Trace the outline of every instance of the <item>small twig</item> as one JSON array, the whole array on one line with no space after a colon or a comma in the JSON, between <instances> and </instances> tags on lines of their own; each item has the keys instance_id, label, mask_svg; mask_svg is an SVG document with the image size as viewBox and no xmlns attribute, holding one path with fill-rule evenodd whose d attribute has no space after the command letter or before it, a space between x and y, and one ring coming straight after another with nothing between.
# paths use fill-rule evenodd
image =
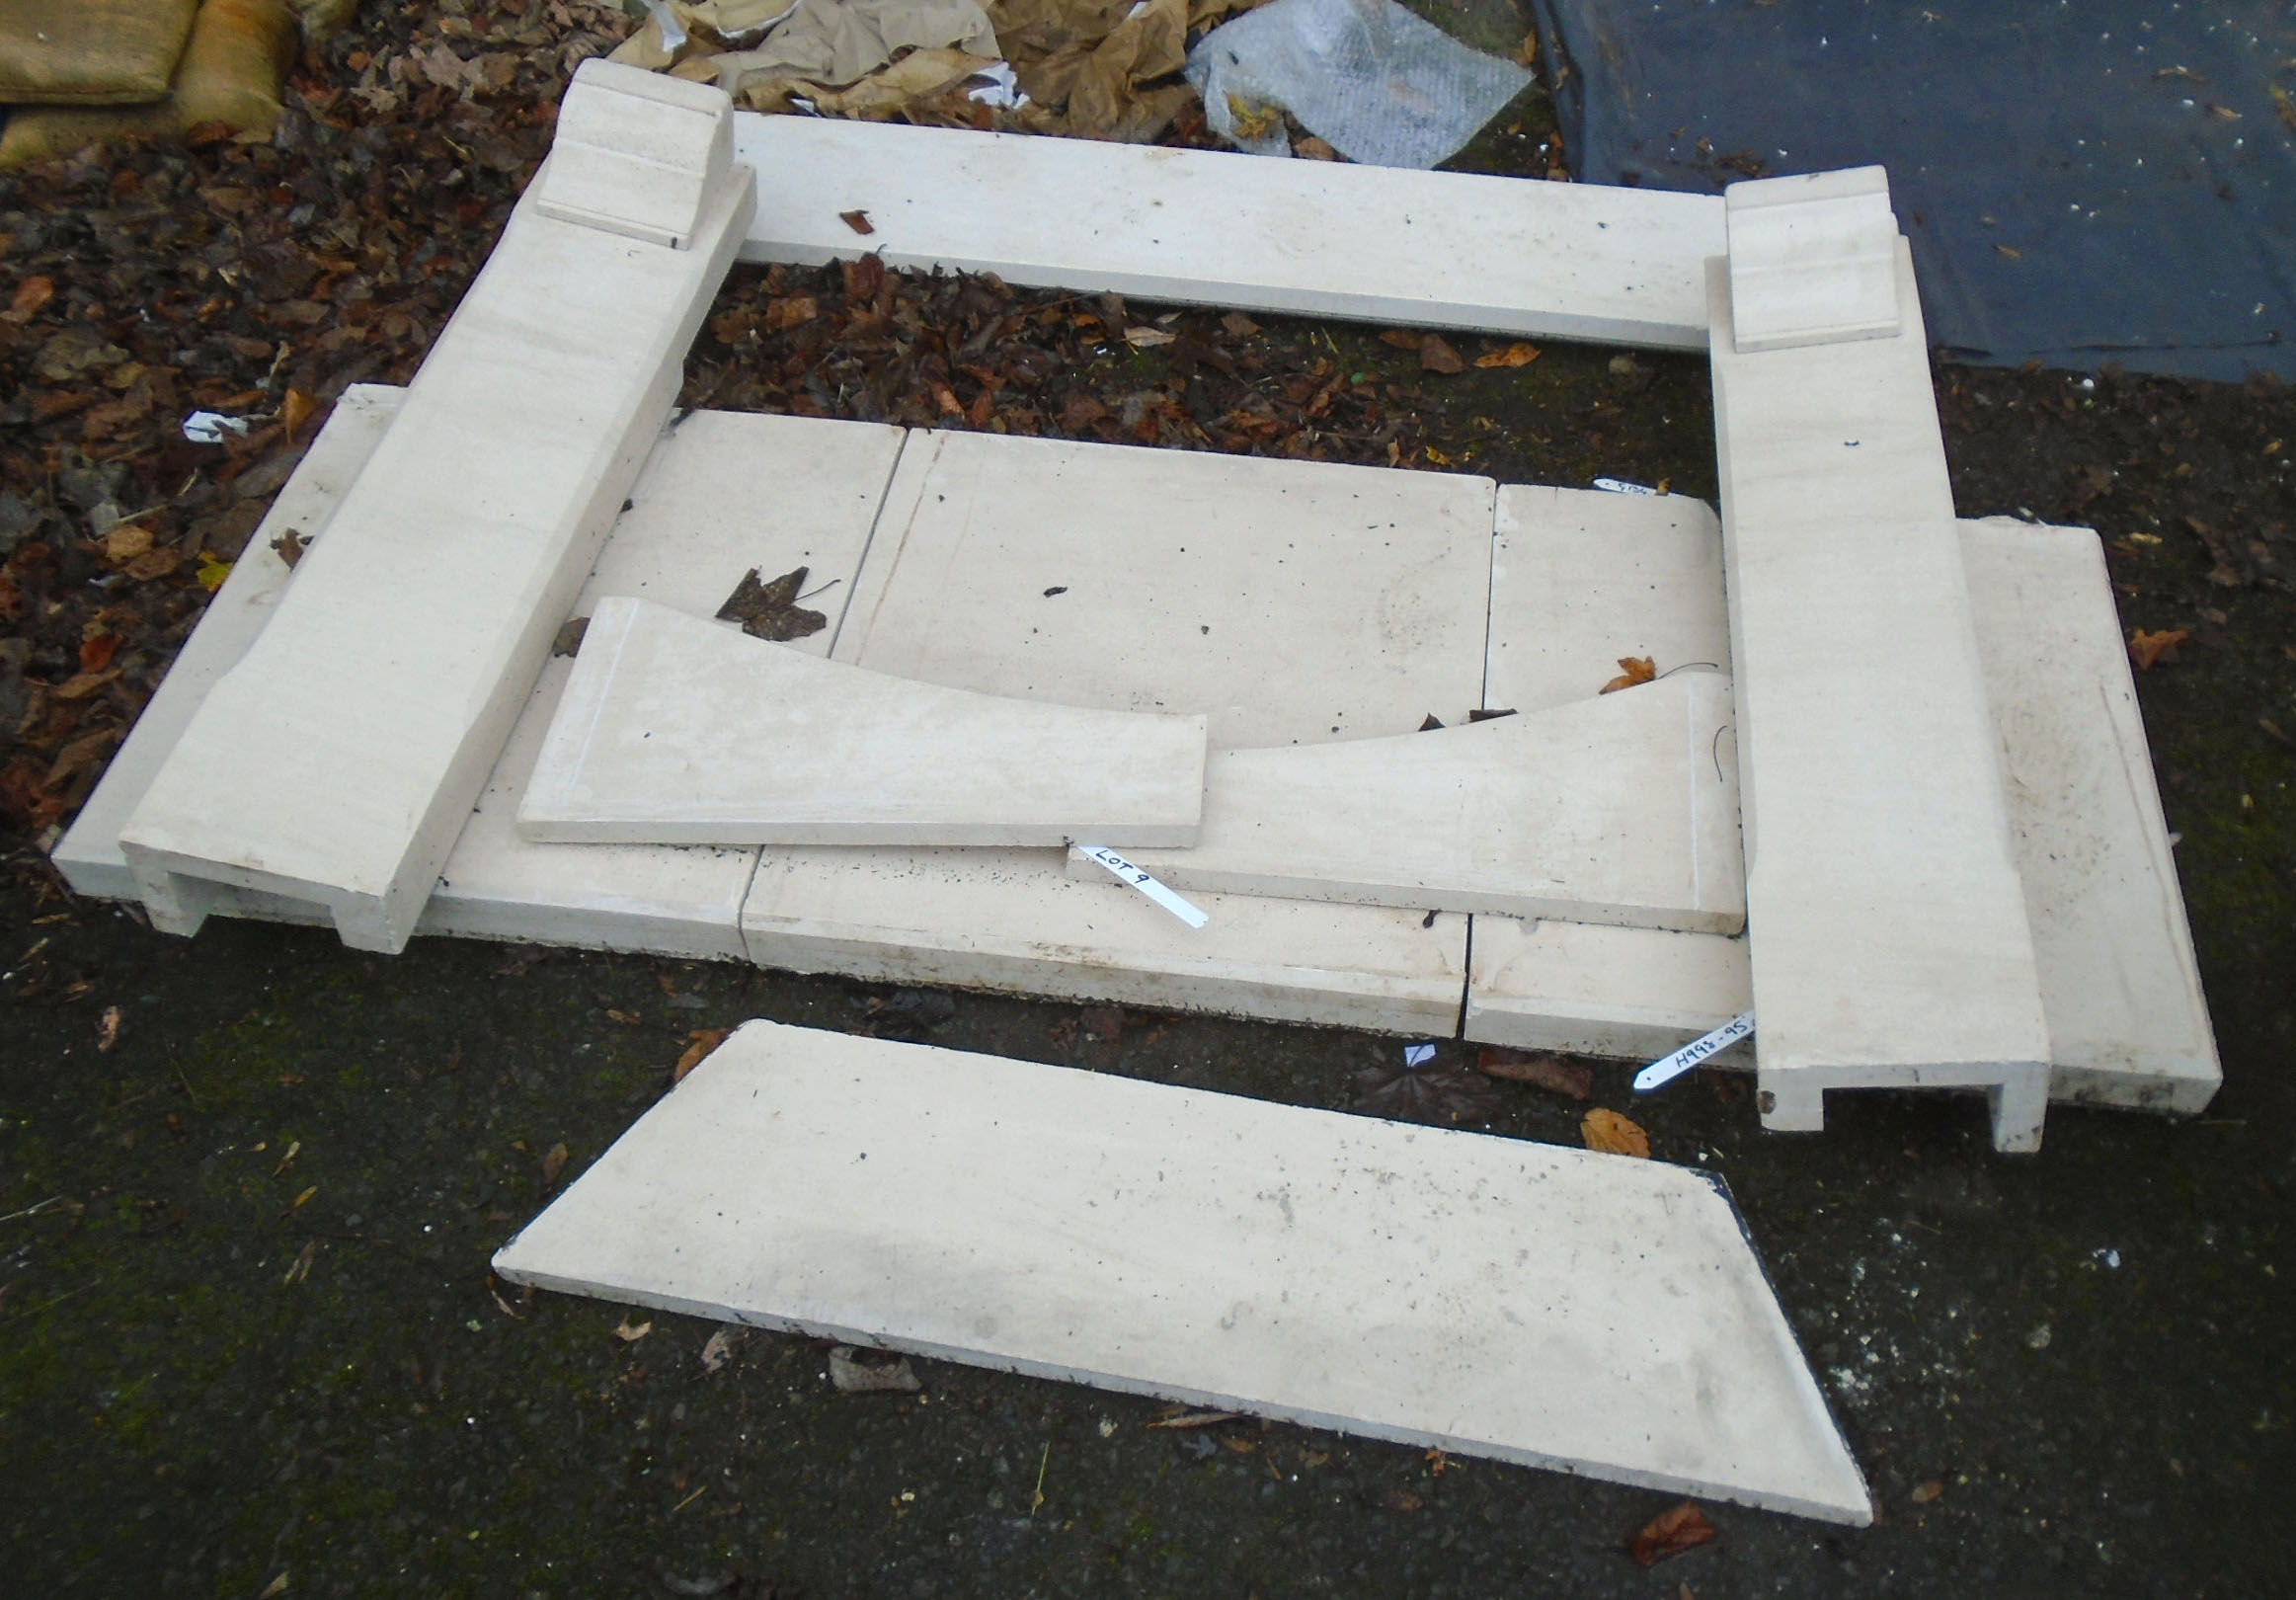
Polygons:
<instances>
[{"instance_id":1,"label":"small twig","mask_svg":"<svg viewBox=\"0 0 2296 1600\"><path fill-rule=\"evenodd\" d=\"M203 1113L203 1106L179 1063L175 1069L180 1082L184 1087L196 1110Z\"/></svg>"},{"instance_id":2,"label":"small twig","mask_svg":"<svg viewBox=\"0 0 2296 1600\"><path fill-rule=\"evenodd\" d=\"M1032 1521L1037 1511L1044 1503L1043 1486L1049 1463L1050 1440L1048 1439L1040 1459L1040 1468L1033 1492L1029 1516Z\"/></svg>"},{"instance_id":3,"label":"small twig","mask_svg":"<svg viewBox=\"0 0 2296 1600\"><path fill-rule=\"evenodd\" d=\"M27 1208L0 1216L0 1223L36 1216L51 1208L65 1203L65 1197L59 1195L51 1197Z\"/></svg>"},{"instance_id":4,"label":"small twig","mask_svg":"<svg viewBox=\"0 0 2296 1600\"><path fill-rule=\"evenodd\" d=\"M79 1288L65 1292L40 1306L29 1308L0 1321L0 1326L8 1326L34 1316L41 1314L64 1302L100 1285L104 1280L100 1277Z\"/></svg>"},{"instance_id":5,"label":"small twig","mask_svg":"<svg viewBox=\"0 0 2296 1600\"><path fill-rule=\"evenodd\" d=\"M794 598L796 601L801 601L826 592L841 583L842 579L832 579L828 582Z\"/></svg>"},{"instance_id":6,"label":"small twig","mask_svg":"<svg viewBox=\"0 0 2296 1600\"><path fill-rule=\"evenodd\" d=\"M672 1509L671 1515L674 1515L706 1492L709 1485L705 1483L695 1489Z\"/></svg>"}]
</instances>

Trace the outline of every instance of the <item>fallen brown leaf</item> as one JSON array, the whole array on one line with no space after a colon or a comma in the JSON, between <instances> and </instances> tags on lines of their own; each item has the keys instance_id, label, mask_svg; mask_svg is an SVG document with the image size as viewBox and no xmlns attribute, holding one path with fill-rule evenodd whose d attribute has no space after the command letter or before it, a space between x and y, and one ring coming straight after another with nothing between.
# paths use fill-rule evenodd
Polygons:
<instances>
[{"instance_id":1,"label":"fallen brown leaf","mask_svg":"<svg viewBox=\"0 0 2296 1600\"><path fill-rule=\"evenodd\" d=\"M281 412L285 440L289 444L293 443L302 425L310 420L321 408L321 402L314 396L299 389L290 387L283 400Z\"/></svg>"},{"instance_id":2,"label":"fallen brown leaf","mask_svg":"<svg viewBox=\"0 0 2296 1600\"><path fill-rule=\"evenodd\" d=\"M673 1082L679 1081L712 1053L730 1035L731 1029L711 1028L690 1031L687 1036L689 1043L677 1060L673 1069Z\"/></svg>"},{"instance_id":3,"label":"fallen brown leaf","mask_svg":"<svg viewBox=\"0 0 2296 1600\"><path fill-rule=\"evenodd\" d=\"M1338 151L1326 141L1318 137L1310 135L1299 141L1295 148L1295 154L1302 158L1335 163L1340 159Z\"/></svg>"},{"instance_id":4,"label":"fallen brown leaf","mask_svg":"<svg viewBox=\"0 0 2296 1600\"><path fill-rule=\"evenodd\" d=\"M1618 664L1623 670L1621 675L1608 681L1599 692L1606 694L1654 680L1657 675L1653 657L1620 658Z\"/></svg>"},{"instance_id":5,"label":"fallen brown leaf","mask_svg":"<svg viewBox=\"0 0 2296 1600\"><path fill-rule=\"evenodd\" d=\"M840 217L855 233L865 236L872 235L876 231L866 210L856 209L838 213Z\"/></svg>"},{"instance_id":6,"label":"fallen brown leaf","mask_svg":"<svg viewBox=\"0 0 2296 1600\"><path fill-rule=\"evenodd\" d=\"M795 605L810 569L802 566L769 582L760 581L761 568L752 568L716 613L717 619L739 621L746 634L772 642L788 642L816 634L828 626L825 614Z\"/></svg>"},{"instance_id":7,"label":"fallen brown leaf","mask_svg":"<svg viewBox=\"0 0 2296 1600\"><path fill-rule=\"evenodd\" d=\"M106 1007L100 1019L98 1029L97 1048L100 1053L108 1053L118 1043L122 1021L121 1008L116 1004Z\"/></svg>"},{"instance_id":8,"label":"fallen brown leaf","mask_svg":"<svg viewBox=\"0 0 2296 1600\"><path fill-rule=\"evenodd\" d=\"M2190 631L2186 629L2164 630L2152 632L2139 628L2133 634L2128 647L2138 669L2148 671L2163 660L2174 661L2180 647L2190 639Z\"/></svg>"},{"instance_id":9,"label":"fallen brown leaf","mask_svg":"<svg viewBox=\"0 0 2296 1600\"><path fill-rule=\"evenodd\" d=\"M1192 1429L1234 1419L1241 1413L1217 1410L1181 1411L1159 1418L1144 1425L1148 1429Z\"/></svg>"},{"instance_id":10,"label":"fallen brown leaf","mask_svg":"<svg viewBox=\"0 0 2296 1600\"><path fill-rule=\"evenodd\" d=\"M634 1323L625 1315L615 1328L611 1330L614 1337L626 1343L633 1343L646 1337L652 1330L652 1320Z\"/></svg>"},{"instance_id":11,"label":"fallen brown leaf","mask_svg":"<svg viewBox=\"0 0 2296 1600\"><path fill-rule=\"evenodd\" d=\"M1917 1485L1911 1492L1910 1498L1916 1505L1928 1505L1941 1498L1945 1491L1945 1486L1942 1479L1932 1479Z\"/></svg>"},{"instance_id":12,"label":"fallen brown leaf","mask_svg":"<svg viewBox=\"0 0 2296 1600\"><path fill-rule=\"evenodd\" d=\"M1391 329L1382 332L1379 336L1382 342L1397 349L1416 353L1420 347L1423 336L1417 332L1401 329Z\"/></svg>"},{"instance_id":13,"label":"fallen brown leaf","mask_svg":"<svg viewBox=\"0 0 2296 1600\"><path fill-rule=\"evenodd\" d=\"M150 528L139 522L121 522L111 529L104 537L104 553L107 560L117 565L122 565L148 552L153 546L154 536Z\"/></svg>"},{"instance_id":14,"label":"fallen brown leaf","mask_svg":"<svg viewBox=\"0 0 2296 1600\"><path fill-rule=\"evenodd\" d=\"M1476 1065L1487 1076L1528 1083L1585 1101L1592 1097L1592 1070L1587 1064L1546 1052L1528 1053L1488 1046L1480 1051Z\"/></svg>"},{"instance_id":15,"label":"fallen brown leaf","mask_svg":"<svg viewBox=\"0 0 2296 1600\"><path fill-rule=\"evenodd\" d=\"M881 1352L864 1352L854 1347L839 1345L829 1352L829 1366L831 1382L838 1392L846 1394L877 1393L917 1393L922 1387L907 1357L884 1360Z\"/></svg>"},{"instance_id":16,"label":"fallen brown leaf","mask_svg":"<svg viewBox=\"0 0 2296 1600\"><path fill-rule=\"evenodd\" d=\"M1261 326L1243 313L1232 311L1223 315L1222 326L1231 337L1246 338L1261 332Z\"/></svg>"},{"instance_id":17,"label":"fallen brown leaf","mask_svg":"<svg viewBox=\"0 0 2296 1600\"><path fill-rule=\"evenodd\" d=\"M1718 1533L1695 1503L1687 1500L1657 1517L1634 1535L1627 1551L1640 1565L1648 1567L1659 1561L1714 1540Z\"/></svg>"},{"instance_id":18,"label":"fallen brown leaf","mask_svg":"<svg viewBox=\"0 0 2296 1600\"><path fill-rule=\"evenodd\" d=\"M721 1327L713 1332L699 1352L699 1360L706 1373L714 1373L722 1369L731 1361L735 1342L739 1335Z\"/></svg>"},{"instance_id":19,"label":"fallen brown leaf","mask_svg":"<svg viewBox=\"0 0 2296 1600\"><path fill-rule=\"evenodd\" d=\"M1384 1508L1400 1513L1410 1513L1421 1509L1425 1502L1419 1496L1401 1488L1390 1488L1382 1495L1380 1503Z\"/></svg>"},{"instance_id":20,"label":"fallen brown leaf","mask_svg":"<svg viewBox=\"0 0 2296 1600\"><path fill-rule=\"evenodd\" d=\"M1648 1136L1642 1127L1621 1114L1603 1107L1596 1107L1588 1112L1582 1121L1582 1140L1589 1151L1647 1159L1650 1155Z\"/></svg>"},{"instance_id":21,"label":"fallen brown leaf","mask_svg":"<svg viewBox=\"0 0 2296 1600\"><path fill-rule=\"evenodd\" d=\"M1428 333L1421 340L1418 347L1419 362L1421 369L1445 375L1457 374L1466 369L1464 360L1450 344L1437 334Z\"/></svg>"},{"instance_id":22,"label":"fallen brown leaf","mask_svg":"<svg viewBox=\"0 0 2296 1600\"><path fill-rule=\"evenodd\" d=\"M555 1185L570 1160L570 1151L567 1144L562 1141L553 1146L545 1156L542 1164L543 1187L547 1189Z\"/></svg>"},{"instance_id":23,"label":"fallen brown leaf","mask_svg":"<svg viewBox=\"0 0 2296 1600\"><path fill-rule=\"evenodd\" d=\"M1538 360L1543 353L1540 348L1526 343L1517 342L1500 351L1479 357L1474 363L1478 368L1514 368L1524 366Z\"/></svg>"},{"instance_id":24,"label":"fallen brown leaf","mask_svg":"<svg viewBox=\"0 0 2296 1600\"><path fill-rule=\"evenodd\" d=\"M25 279L19 284L8 311L0 314L0 319L19 324L27 323L54 298L55 288L53 281L43 275Z\"/></svg>"}]
</instances>

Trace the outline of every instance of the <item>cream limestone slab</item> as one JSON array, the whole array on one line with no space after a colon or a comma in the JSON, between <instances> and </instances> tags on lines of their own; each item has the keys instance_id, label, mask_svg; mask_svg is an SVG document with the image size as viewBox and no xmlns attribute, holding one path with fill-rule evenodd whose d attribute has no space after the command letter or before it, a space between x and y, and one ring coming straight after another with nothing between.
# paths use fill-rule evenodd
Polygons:
<instances>
[{"instance_id":1,"label":"cream limestone slab","mask_svg":"<svg viewBox=\"0 0 2296 1600\"><path fill-rule=\"evenodd\" d=\"M384 952L402 948L550 650L551 642L659 429L681 375L683 354L739 239L753 197L743 174L721 185L695 249L676 251L550 218L523 201L414 381L398 418L243 660L213 685L120 837L155 926L194 932L209 909L205 883L260 889L323 905L348 943Z\"/></svg>"},{"instance_id":2,"label":"cream limestone slab","mask_svg":"<svg viewBox=\"0 0 2296 1600\"><path fill-rule=\"evenodd\" d=\"M985 692L1115 710L1208 713L1214 749L1304 743L1413 731L1430 712L1451 723L1480 703L1494 484L1483 478L973 434L917 432L906 450L832 658L886 674Z\"/></svg>"},{"instance_id":3,"label":"cream limestone slab","mask_svg":"<svg viewBox=\"0 0 2296 1600\"><path fill-rule=\"evenodd\" d=\"M1702 669L1551 709L1414 734L1320 745L1221 752L1209 763L1201 837L1191 848L1129 850L1126 858L1174 888L1526 917L1563 917L1586 922L1731 933L1745 922L1734 763L1716 753L1732 711L1728 679ZM1070 850L1072 877L1104 871L1082 851Z\"/></svg>"},{"instance_id":4,"label":"cream limestone slab","mask_svg":"<svg viewBox=\"0 0 2296 1600\"><path fill-rule=\"evenodd\" d=\"M594 57L579 64L553 132L552 154L534 180L538 207L547 215L679 249L691 247L711 202L732 168L732 119L726 97L712 87Z\"/></svg>"},{"instance_id":5,"label":"cream limestone slab","mask_svg":"<svg viewBox=\"0 0 2296 1600\"><path fill-rule=\"evenodd\" d=\"M755 170L758 204L743 259L815 265L876 251L898 269L992 272L1014 283L1126 294L1176 302L1682 350L1704 350L1707 317L1702 261L1728 248L1719 197L1327 163L1278 163L1227 153L743 113L735 117L736 157ZM874 231L862 237L839 213L864 210Z\"/></svg>"},{"instance_id":6,"label":"cream limestone slab","mask_svg":"<svg viewBox=\"0 0 2296 1600\"><path fill-rule=\"evenodd\" d=\"M347 388L214 597L50 858L76 893L97 898L131 900L138 894L118 837L213 683L239 660L267 625L291 573L274 546L291 527L305 541L323 535L341 501L378 444L402 403L403 389L359 383Z\"/></svg>"},{"instance_id":7,"label":"cream limestone slab","mask_svg":"<svg viewBox=\"0 0 2296 1600\"><path fill-rule=\"evenodd\" d=\"M831 662L649 602L611 596L599 601L518 810L518 829L529 839L562 842L1061 845L1081 838L1122 845L1189 844L1196 839L1204 803L1205 718L1198 716L1099 711L941 687Z\"/></svg>"},{"instance_id":8,"label":"cream limestone slab","mask_svg":"<svg viewBox=\"0 0 2296 1600\"><path fill-rule=\"evenodd\" d=\"M1859 1526L1872 1521L1868 1491L1776 1301L1735 1207L1713 1177L1665 1163L1314 1110L935 1048L752 1021L728 1040L494 1257L506 1281L1165 1399Z\"/></svg>"},{"instance_id":9,"label":"cream limestone slab","mask_svg":"<svg viewBox=\"0 0 2296 1600\"><path fill-rule=\"evenodd\" d=\"M1620 675L1622 658L1648 658L1661 675L1698 667L1727 672L1729 653L1719 521L1707 504L1691 498L1504 484L1498 487L1484 704L1527 714L1590 698ZM1725 740L1721 754L1734 762L1734 747Z\"/></svg>"},{"instance_id":10,"label":"cream limestone slab","mask_svg":"<svg viewBox=\"0 0 2296 1600\"><path fill-rule=\"evenodd\" d=\"M1708 264L1715 299L1713 373L1748 879L1748 912L1764 1125L1777 1129L1818 1129L1827 1087L1986 1087L1998 1149L2038 1149L2050 1055L2030 929L2010 838L2000 757L1946 474L1912 263L1899 245L1900 335L1746 355L1734 349L1726 263Z\"/></svg>"},{"instance_id":11,"label":"cream limestone slab","mask_svg":"<svg viewBox=\"0 0 2296 1600\"><path fill-rule=\"evenodd\" d=\"M1645 1062L1657 1060L1753 1006L1746 940L1715 935L1477 915L1472 920L1470 975L1462 1036L1470 1041L1530 1050L1548 1050ZM1741 1045L1714 1058L1716 1066L1752 1066L1752 1051Z\"/></svg>"},{"instance_id":12,"label":"cream limestone slab","mask_svg":"<svg viewBox=\"0 0 2296 1600\"><path fill-rule=\"evenodd\" d=\"M2013 842L2025 891L2054 1064L2052 1094L2058 1098L2197 1112L2212 1098L2222 1075L2100 540L2092 530L1989 519L1960 524L1993 712L2001 732Z\"/></svg>"},{"instance_id":13,"label":"cream limestone slab","mask_svg":"<svg viewBox=\"0 0 2296 1600\"><path fill-rule=\"evenodd\" d=\"M808 566L809 607L824 611L831 627L783 648L824 655L905 438L899 428L857 423L696 411L673 423L657 444L573 612L587 617L606 595L637 595L694 617L710 617L752 567L770 577ZM522 839L515 826L516 806L574 662L560 657L549 662L432 895L419 931L746 961L739 917L758 853L752 847L548 844ZM759 482L805 486L802 492L758 494Z\"/></svg>"},{"instance_id":14,"label":"cream limestone slab","mask_svg":"<svg viewBox=\"0 0 2296 1600\"><path fill-rule=\"evenodd\" d=\"M1195 930L1113 877L1094 882L1067 877L1060 849L764 848L741 919L751 960L761 966L903 983L921 983L1419 1035L1456 1033L1466 974L1466 918L1375 907L1326 905L1252 896L1191 895L1209 921Z\"/></svg>"},{"instance_id":15,"label":"cream limestone slab","mask_svg":"<svg viewBox=\"0 0 2296 1600\"><path fill-rule=\"evenodd\" d=\"M2009 814L2050 1036L2052 1100L2191 1113L2205 1107L2221 1078L2117 618L2095 533L1995 519L1958 521L1986 685L2001 737ZM1502 485L1492 616L1489 699L1532 706L1578 692L1623 649L1667 662L1728 657L1718 524L1682 501L1683 515L1664 516L1651 498ZM1752 1005L1745 941L1477 917L1465 1034L1480 1042L1655 1060ZM1736 1049L1721 1064L1751 1061Z\"/></svg>"},{"instance_id":16,"label":"cream limestone slab","mask_svg":"<svg viewBox=\"0 0 2296 1600\"><path fill-rule=\"evenodd\" d=\"M601 593L636 593L707 617L752 566L775 574L809 564L817 594L808 603L836 617L905 438L898 427L701 411L684 416L659 439L575 611L584 616ZM516 802L573 663L549 662L425 909L418 932L580 945L737 961L747 959L738 915L757 855L753 848L544 845L521 840L513 825ZM287 572L269 542L288 525L314 537L396 410L404 390L356 385L346 394L214 601L56 855L77 890L114 899L135 897L115 834L207 687L261 630ZM311 903L218 885L214 914L306 923L325 920ZM757 496L749 492L757 478L809 481L806 496ZM826 653L827 630L790 647Z\"/></svg>"},{"instance_id":17,"label":"cream limestone slab","mask_svg":"<svg viewBox=\"0 0 2296 1600\"><path fill-rule=\"evenodd\" d=\"M1895 273L1898 230L1882 167L1868 167L1730 184L1725 194L1735 350L1748 354L1819 343L1893 337L1902 329Z\"/></svg>"}]
</instances>

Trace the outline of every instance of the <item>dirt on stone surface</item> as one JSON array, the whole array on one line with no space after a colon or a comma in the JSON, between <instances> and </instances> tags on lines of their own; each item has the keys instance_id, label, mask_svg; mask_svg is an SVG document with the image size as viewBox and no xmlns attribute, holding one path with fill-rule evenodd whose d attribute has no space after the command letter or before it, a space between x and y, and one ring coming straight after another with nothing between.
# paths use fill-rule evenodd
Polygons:
<instances>
[{"instance_id":1,"label":"dirt on stone surface","mask_svg":"<svg viewBox=\"0 0 2296 1600\"><path fill-rule=\"evenodd\" d=\"M1432 1097L1393 1091L1402 1040L910 990L695 963L424 939L398 959L357 954L318 931L218 921L188 942L61 891L37 845L78 801L203 603L201 570L230 559L343 384L405 380L455 302L542 149L565 68L626 25L616 14L530 3L379 10L297 71L294 120L275 146L131 151L0 181L0 794L8 850L0 894L0 1563L18 1593L885 1596L1069 1594L2163 1594L2278 1592L2296 1561L2291 1208L2296 1123L2285 1066L2296 1043L2296 599L2288 589L2296 401L2285 388L1943 367L1937 382L1959 509L2097 525L2130 630L2186 635L2138 679L2227 1071L2224 1092L2195 1122L2057 1107L2039 1157L1994 1157L1974 1099L1837 1095L1823 1137L1765 1137L1741 1078L1705 1072L1637 1103L1623 1064L1592 1065L1593 1105L1631 1112L1657 1158L1723 1175L1877 1497L1878 1526L1854 1532L1704 1502L1717 1536L1645 1573L1627 1546L1681 1498L1247 1419L1161 1429L1155 1402L914 1359L919 1393L839 1394L825 1344L544 1294L492 1282L490 1253L663 1093L697 1037L762 1015L1347 1111L1415 1104L1505 1136L1579 1146L1584 1103L1506 1079ZM1553 345L1521 366L1476 366L1503 344L1456 338L1462 371L1438 372L1386 331L906 277L862 268L735 272L689 360L685 401L1359 461L1577 486L1604 475L1713 497L1712 414L1702 360ZM178 426L194 406L254 418L245 440L193 446Z\"/></svg>"}]
</instances>

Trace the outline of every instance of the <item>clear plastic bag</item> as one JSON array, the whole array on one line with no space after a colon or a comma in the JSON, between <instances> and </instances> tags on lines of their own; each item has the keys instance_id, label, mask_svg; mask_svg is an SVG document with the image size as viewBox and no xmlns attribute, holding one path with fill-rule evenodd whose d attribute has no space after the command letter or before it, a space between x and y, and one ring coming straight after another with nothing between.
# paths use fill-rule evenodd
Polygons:
<instances>
[{"instance_id":1,"label":"clear plastic bag","mask_svg":"<svg viewBox=\"0 0 2296 1600\"><path fill-rule=\"evenodd\" d=\"M1475 52L1390 0L1274 0L1212 31L1191 53L1186 74L1202 95L1210 127L1239 147L1257 154L1291 154L1279 107L1353 162L1429 169L1454 153L1532 80L1530 73L1511 62Z\"/></svg>"}]
</instances>

